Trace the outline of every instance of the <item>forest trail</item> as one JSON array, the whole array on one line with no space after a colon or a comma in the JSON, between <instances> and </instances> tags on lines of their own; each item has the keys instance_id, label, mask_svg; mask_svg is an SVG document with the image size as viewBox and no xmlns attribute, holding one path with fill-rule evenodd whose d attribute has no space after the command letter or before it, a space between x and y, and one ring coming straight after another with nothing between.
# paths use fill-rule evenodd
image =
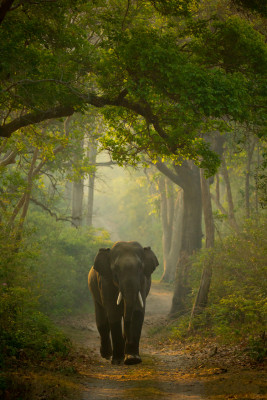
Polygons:
<instances>
[{"instance_id":1,"label":"forest trail","mask_svg":"<svg viewBox=\"0 0 267 400\"><path fill-rule=\"evenodd\" d=\"M171 290L154 282L147 300L147 307L140 346L140 352L143 362L137 365L129 366L117 366L111 365L110 361L101 358L99 352L99 337L94 320L94 315L89 315L87 320L81 317L71 321L65 321L67 332L74 342L81 347L84 354L84 364L80 363L77 371L80 377L78 400L137 400L142 399L199 400L203 399L216 400L234 399L243 400L267 400L266 379L263 370L239 369L235 366L231 366L232 361L226 350L225 357L216 361L214 356L210 365L211 358L206 349L199 348L192 351L192 347L180 345L169 345L161 341L157 330L168 322L167 315L170 309L172 296Z\"/></svg>"},{"instance_id":2,"label":"forest trail","mask_svg":"<svg viewBox=\"0 0 267 400\"><path fill-rule=\"evenodd\" d=\"M67 358L44 361L35 365L29 365L26 360L25 364L21 363L8 374L9 388L2 400L161 400L267 400L267 383L266 364L253 364L250 360L238 346L234 349L226 345L217 345L215 341L202 339L201 342L182 343L177 340L170 341L162 337L163 333L160 329L170 322L167 317L171 305L172 293L170 288L154 282L147 300L147 307L140 346L140 352L143 362L137 365L127 366L115 366L99 356L99 335L97 331L93 314L65 317L57 322L73 342L76 349L71 352Z\"/></svg>"},{"instance_id":3,"label":"forest trail","mask_svg":"<svg viewBox=\"0 0 267 400\"><path fill-rule=\"evenodd\" d=\"M167 324L167 316L171 306L172 293L168 290L158 284L153 284L147 300L147 306L140 347L140 354L143 360L142 364L131 366L115 366L100 357L99 350L99 337L94 320L94 316L90 314L88 324L84 321L75 321L75 326L67 330L75 343L88 350L93 359L93 364L89 371L81 370L79 372L83 377L83 387L81 400L120 399L134 400L143 399L183 399L198 400L202 399L203 384L188 375L185 368L185 361L186 355L182 352L175 352L170 349L163 348L158 340L151 338L151 334L157 327ZM86 329L83 328L86 323ZM83 334L87 332L86 336Z\"/></svg>"}]
</instances>

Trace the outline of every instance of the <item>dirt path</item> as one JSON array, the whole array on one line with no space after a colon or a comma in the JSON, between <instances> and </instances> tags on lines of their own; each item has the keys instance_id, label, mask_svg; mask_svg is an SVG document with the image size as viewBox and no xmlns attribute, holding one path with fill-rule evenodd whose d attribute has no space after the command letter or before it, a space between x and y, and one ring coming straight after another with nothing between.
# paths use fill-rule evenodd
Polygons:
<instances>
[{"instance_id":1,"label":"dirt path","mask_svg":"<svg viewBox=\"0 0 267 400\"><path fill-rule=\"evenodd\" d=\"M26 363L13 368L7 376L8 380L8 389L5 393L3 400L139 400L157 400L161 399L172 400L267 400L267 382L266 365L252 365L242 350L226 346L218 345L210 339L206 342L182 343L175 341L171 343L161 337L162 333L158 332L160 327L169 323L166 317L170 309L172 295L171 291L158 284L153 284L147 302L147 307L140 347L140 352L143 362L137 365L129 366L113 366L110 362L101 358L99 354L99 335L97 331L93 315L71 317L60 320L60 324L65 332L73 341L78 349L74 351L65 359L46 362L31 367ZM0 395L1 399L1 384L0 380Z\"/></svg>"},{"instance_id":2,"label":"dirt path","mask_svg":"<svg viewBox=\"0 0 267 400\"><path fill-rule=\"evenodd\" d=\"M202 384L194 380L182 377L185 373L183 366L185 357L177 354L175 356L162 349L156 341L151 339L150 331L155 327L166 322L166 316L170 310L171 300L171 293L154 284L148 298L146 314L140 347L140 351L143 361L142 365L134 366L112 366L109 361L103 360L99 355L99 336L93 319L89 322L90 337L82 344L86 347L88 346L93 353L93 357L95 361L90 371L80 371L87 379L84 385L82 400L115 399L184 399L197 400L202 399Z\"/></svg>"},{"instance_id":3,"label":"dirt path","mask_svg":"<svg viewBox=\"0 0 267 400\"><path fill-rule=\"evenodd\" d=\"M226 361L216 361L214 357L210 366L210 355L202 355L207 350L199 349L192 351L180 346L170 346L163 344L155 333L157 327L167 323L166 315L170 309L172 293L158 284L153 284L147 300L147 307L140 347L140 354L143 360L142 364L131 366L113 366L110 362L101 358L99 354L99 337L92 314L87 321L82 318L66 322L67 332L76 343L82 347L85 359L84 366L79 368L80 379L78 400L113 400L117 399L132 400L144 399L197 400L203 399L216 400L232 399L247 400L267 400L266 382L264 377L265 369L254 371L249 369L237 370L235 366L231 369L231 362L226 354ZM90 357L90 362L86 361L86 357Z\"/></svg>"}]
</instances>

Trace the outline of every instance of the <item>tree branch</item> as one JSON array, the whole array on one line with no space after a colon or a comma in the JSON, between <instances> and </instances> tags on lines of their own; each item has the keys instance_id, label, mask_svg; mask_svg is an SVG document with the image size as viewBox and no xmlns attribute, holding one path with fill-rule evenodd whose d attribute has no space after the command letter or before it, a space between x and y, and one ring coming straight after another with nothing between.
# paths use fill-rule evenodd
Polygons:
<instances>
[{"instance_id":1,"label":"tree branch","mask_svg":"<svg viewBox=\"0 0 267 400\"><path fill-rule=\"evenodd\" d=\"M216 195L215 197L215 195L211 193L210 196L211 194L211 198L215 203L218 208L221 212L223 214L227 216L228 216L228 212L227 211L222 205L217 197Z\"/></svg>"},{"instance_id":2,"label":"tree branch","mask_svg":"<svg viewBox=\"0 0 267 400\"><path fill-rule=\"evenodd\" d=\"M168 139L168 135L166 133L161 127L156 115L154 115L149 105L142 105L138 103L131 102L126 99L127 91L125 88L118 96L116 99L112 99L99 96L93 93L89 93L86 95L82 93L77 93L77 97L79 97L83 100L84 104L89 104L99 108L106 106L120 106L135 112L135 113L144 117L148 122L152 124L161 138L167 143ZM37 111L26 114L14 119L12 122L0 126L0 137L10 137L13 132L24 127L32 124L39 123L45 120L70 116L75 112L74 106L59 106L54 108L42 111Z\"/></svg>"},{"instance_id":3,"label":"tree branch","mask_svg":"<svg viewBox=\"0 0 267 400\"><path fill-rule=\"evenodd\" d=\"M10 137L12 133L24 127L32 124L39 123L45 120L64 117L72 115L75 111L73 106L60 106L53 109L42 111L29 113L16 118L11 122L4 125L0 126L0 137Z\"/></svg>"},{"instance_id":4,"label":"tree branch","mask_svg":"<svg viewBox=\"0 0 267 400\"><path fill-rule=\"evenodd\" d=\"M159 161L156 164L157 169L170 179L174 183L182 188L184 188L188 183L189 179L191 179L194 174L194 171L191 171L188 167L186 161L184 161L182 165L174 165L175 171L175 172L170 169L166 164Z\"/></svg>"},{"instance_id":5,"label":"tree branch","mask_svg":"<svg viewBox=\"0 0 267 400\"><path fill-rule=\"evenodd\" d=\"M4 167L15 162L15 159L17 154L17 150L13 150L13 151L8 152L2 160L0 160L0 167Z\"/></svg>"},{"instance_id":6,"label":"tree branch","mask_svg":"<svg viewBox=\"0 0 267 400\"><path fill-rule=\"evenodd\" d=\"M50 210L47 206L35 199L31 197L30 200L30 201L38 206L47 212L53 217L55 217L56 221L63 221L72 222L72 218L70 217L62 218L64 217L58 217L56 213Z\"/></svg>"},{"instance_id":7,"label":"tree branch","mask_svg":"<svg viewBox=\"0 0 267 400\"><path fill-rule=\"evenodd\" d=\"M14 0L2 0L1 4L0 5L0 24L1 24L9 10L11 9L12 5L14 2Z\"/></svg>"}]
</instances>

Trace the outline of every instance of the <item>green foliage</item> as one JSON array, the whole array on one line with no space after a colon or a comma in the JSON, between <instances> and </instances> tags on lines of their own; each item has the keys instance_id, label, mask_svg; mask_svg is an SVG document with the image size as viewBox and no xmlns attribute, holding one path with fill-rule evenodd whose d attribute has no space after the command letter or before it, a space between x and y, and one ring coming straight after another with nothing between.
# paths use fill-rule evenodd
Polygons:
<instances>
[{"instance_id":1,"label":"green foliage","mask_svg":"<svg viewBox=\"0 0 267 400\"><path fill-rule=\"evenodd\" d=\"M0 83L2 88L0 102L4 105L4 109L10 109L14 112L25 107L30 111L54 106L59 103L66 104L79 105L81 102L70 87L82 73L82 64L91 62L91 46L87 39L84 31L80 27L78 23L73 23L73 19L77 14L78 9L82 7L82 1L70 0L71 1L43 2L34 5L28 2L18 5L14 11L8 13L1 25L0 39L1 51Z\"/></svg>"},{"instance_id":2,"label":"green foliage","mask_svg":"<svg viewBox=\"0 0 267 400\"><path fill-rule=\"evenodd\" d=\"M107 134L102 141L103 146L112 152L115 160L122 164L132 160L134 166L140 159L138 153L144 151L154 160L160 155L170 157L178 162L182 158L191 159L206 170L206 174L214 174L219 164L218 160L202 137L217 130L224 131L230 128L222 121L226 117L242 123L252 121L263 126L265 118L263 105L265 101L264 88L264 76L267 64L267 52L263 35L256 31L252 24L234 15L222 18L213 17L205 21L200 18L178 21L179 30L168 29L162 18L160 30L149 24L141 26L137 23L119 34L112 34L102 46L103 50L97 66L98 84L103 90L116 96L121 92L125 92L125 108L109 107L102 111L110 127ZM199 22L203 22L201 30L194 30ZM186 4L195 2L176 2L179 9L182 3ZM160 5L164 6L165 2L158 1ZM252 103L260 106L251 107ZM181 43L177 44L178 36Z\"/></svg>"},{"instance_id":3,"label":"green foliage","mask_svg":"<svg viewBox=\"0 0 267 400\"><path fill-rule=\"evenodd\" d=\"M11 357L40 359L56 353L62 355L66 355L70 348L70 344L63 334L57 330L48 318L41 312L37 296L30 287L32 277L30 273L27 269L27 265L36 261L37 254L34 244L30 246L26 246L25 240L18 242L11 237L7 239L1 225L0 236L0 325L0 365L4 363L5 359Z\"/></svg>"},{"instance_id":4,"label":"green foliage","mask_svg":"<svg viewBox=\"0 0 267 400\"><path fill-rule=\"evenodd\" d=\"M252 337L249 339L249 343L246 349L251 358L258 362L261 362L266 358L267 354L266 338L265 333L260 337L254 338L256 337Z\"/></svg>"},{"instance_id":5,"label":"green foliage","mask_svg":"<svg viewBox=\"0 0 267 400\"><path fill-rule=\"evenodd\" d=\"M254 12L256 12L255 11L259 13L263 16L266 17L267 15L267 5L265 1L259 0L232 0L233 3L238 6L244 8L242 9Z\"/></svg>"},{"instance_id":6,"label":"green foliage","mask_svg":"<svg viewBox=\"0 0 267 400\"><path fill-rule=\"evenodd\" d=\"M231 235L216 244L213 250L203 250L195 259L191 279L194 295L192 301L198 289L200 273L205 263L212 263L213 273L208 306L204 312L194 318L192 328L204 335L214 335L219 339L226 342L238 340L243 337L251 337L252 349L256 337L262 334L266 328L267 310L266 259L267 255L266 218L259 222L247 221L239 235ZM181 338L186 336L190 316L184 316L174 330L174 337Z\"/></svg>"},{"instance_id":7,"label":"green foliage","mask_svg":"<svg viewBox=\"0 0 267 400\"><path fill-rule=\"evenodd\" d=\"M239 71L246 75L250 73L257 74L265 74L267 66L267 50L264 41L264 36L255 30L251 23L237 16L234 16L222 21L215 19L209 29L204 30L198 37L194 39L191 45L195 52L200 58L202 62L206 62L210 66L220 66L228 72L235 72Z\"/></svg>"},{"instance_id":8,"label":"green foliage","mask_svg":"<svg viewBox=\"0 0 267 400\"><path fill-rule=\"evenodd\" d=\"M24 233L23 240L7 236L2 225L0 232L0 341L1 365L12 356L18 359L43 359L53 355L60 356L66 356L70 349L71 344L49 319L47 314L60 315L88 308L90 301L89 290L87 286L87 275L99 248L110 244L106 233L85 229L77 230L64 223L57 223L52 219L43 214L32 212L27 225L27 229Z\"/></svg>"},{"instance_id":9,"label":"green foliage","mask_svg":"<svg viewBox=\"0 0 267 400\"><path fill-rule=\"evenodd\" d=\"M193 10L195 12L196 4L199 2L195 0L178 0L180 1L174 0L150 0L153 5L161 14L165 15L182 16L187 17L191 16Z\"/></svg>"},{"instance_id":10,"label":"green foliage","mask_svg":"<svg viewBox=\"0 0 267 400\"><path fill-rule=\"evenodd\" d=\"M110 125L110 129L103 143L104 147L114 152L114 158L122 164L132 159L134 163L139 162L137 153L146 151L154 162L157 155L173 157L177 162L182 158L191 159L212 175L220 163L203 139L203 134L212 133L219 125L221 130L226 129L223 120L233 120L242 122L253 121L263 125L265 112L264 75L266 71L266 47L263 35L254 20L250 22L226 6L218 7L218 2L200 2L196 0L156 0L136 2L117 0L110 2L103 0L91 2L70 0L37 4L23 3L7 14L2 24L1 53L3 57L0 74L3 111L1 115L4 125L16 117L19 112L37 111L55 107L69 106L68 110L86 110L88 103L101 108L108 105L105 116Z\"/></svg>"},{"instance_id":11,"label":"green foliage","mask_svg":"<svg viewBox=\"0 0 267 400\"><path fill-rule=\"evenodd\" d=\"M2 359L0 362L3 363L5 358L12 356L18 358L26 358L43 359L55 353L65 356L70 351L70 342L52 323L44 314L40 312L37 298L31 291L21 287L11 287L2 285L1 289L0 306L0 317L1 325L0 338Z\"/></svg>"},{"instance_id":12,"label":"green foliage","mask_svg":"<svg viewBox=\"0 0 267 400\"><path fill-rule=\"evenodd\" d=\"M33 289L38 296L41 310L50 315L62 315L84 310L88 308L90 301L90 296L87 281L87 276L99 248L104 247L110 247L110 242L107 233L89 228L85 227L78 230L66 223L62 222L58 222L44 214L36 212L32 212L29 218L28 225L34 227L35 232L31 237L31 241L38 243L40 253L38 258L29 263L28 267L32 274L32 281Z\"/></svg>"}]
</instances>

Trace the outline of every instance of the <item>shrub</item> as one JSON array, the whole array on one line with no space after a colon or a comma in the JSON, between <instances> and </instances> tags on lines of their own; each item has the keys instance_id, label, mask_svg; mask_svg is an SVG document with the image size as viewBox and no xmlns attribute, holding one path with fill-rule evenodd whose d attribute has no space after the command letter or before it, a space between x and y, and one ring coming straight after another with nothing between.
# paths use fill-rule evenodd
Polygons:
<instances>
[{"instance_id":1,"label":"shrub","mask_svg":"<svg viewBox=\"0 0 267 400\"><path fill-rule=\"evenodd\" d=\"M34 357L34 359L41 359L55 353L62 355L66 355L70 348L70 342L52 323L49 318L39 311L39 305L37 299L30 290L19 287L14 288L6 286L2 286L0 293L0 319L1 327L0 334L1 352L2 356L1 363L8 357L13 356L17 358L24 357Z\"/></svg>"},{"instance_id":2,"label":"shrub","mask_svg":"<svg viewBox=\"0 0 267 400\"><path fill-rule=\"evenodd\" d=\"M201 270L206 263L211 263L213 267L213 272L208 305L203 313L195 317L192 326L194 330L202 335L214 335L224 341L230 341L242 338L255 338L249 339L258 343L257 339L265 331L267 312L267 284L266 275L267 243L266 220L255 222L249 220L244 226L242 232L227 237L216 244L213 250L203 250L193 257L193 265L191 275L192 301L198 290ZM176 338L185 337L188 333L189 314L177 322L173 332Z\"/></svg>"},{"instance_id":3,"label":"shrub","mask_svg":"<svg viewBox=\"0 0 267 400\"><path fill-rule=\"evenodd\" d=\"M50 315L61 315L84 310L90 302L90 293L88 288L87 279L88 273L94 261L95 256L99 248L111 246L108 235L105 231L95 230L93 228L83 227L79 229L73 228L68 224L55 221L39 213L34 213L34 221L36 228L36 232L30 239L39 243L40 253L37 259L27 265L32 277L32 281L33 289L38 296L42 311Z\"/></svg>"}]
</instances>

